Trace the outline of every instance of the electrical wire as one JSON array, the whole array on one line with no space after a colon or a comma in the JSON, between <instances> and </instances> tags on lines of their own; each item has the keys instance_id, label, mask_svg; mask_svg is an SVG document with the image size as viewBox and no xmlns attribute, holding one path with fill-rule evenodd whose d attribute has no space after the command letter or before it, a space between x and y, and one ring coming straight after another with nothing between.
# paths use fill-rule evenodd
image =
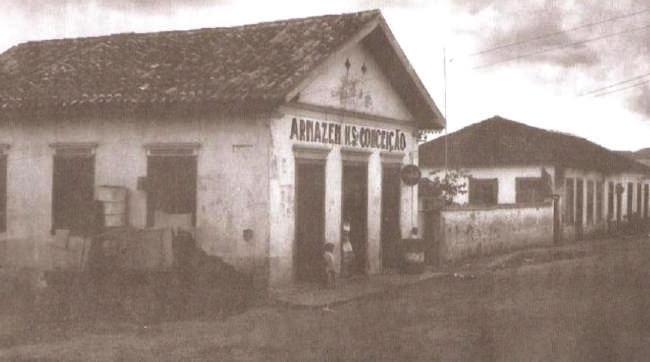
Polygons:
<instances>
[{"instance_id":1,"label":"electrical wire","mask_svg":"<svg viewBox=\"0 0 650 362\"><path fill-rule=\"evenodd\" d=\"M542 54L553 51L585 44L595 41L601 40L637 31L645 30L650 28L650 23L641 27L633 28L618 32L613 33L609 33L604 35L592 38L582 40L565 44L555 47L524 54L517 56L486 64L477 66L472 69L481 69L486 68L500 64L533 56Z\"/></svg>"},{"instance_id":2,"label":"electrical wire","mask_svg":"<svg viewBox=\"0 0 650 362\"><path fill-rule=\"evenodd\" d=\"M593 95L595 97L600 97L605 96L610 94L635 88L642 86L648 83L650 83L650 79L645 81L637 83L621 88L606 92Z\"/></svg>"},{"instance_id":3,"label":"electrical wire","mask_svg":"<svg viewBox=\"0 0 650 362\"><path fill-rule=\"evenodd\" d=\"M638 75L606 86L588 91L578 95L579 97L591 95L602 92L602 91L613 88L620 85L631 82L650 76L650 73L646 73L644 74Z\"/></svg>"},{"instance_id":4,"label":"electrical wire","mask_svg":"<svg viewBox=\"0 0 650 362\"><path fill-rule=\"evenodd\" d=\"M591 23L581 25L571 28L554 32L543 34L538 36L523 40L496 46L491 48L484 49L474 53L469 54L468 57L476 56L511 47L528 43L547 38L552 37L570 32L587 28L594 26L603 24L608 22L612 22L631 17L650 12L650 8L648 8L643 10L625 14L618 16Z\"/></svg>"}]
</instances>

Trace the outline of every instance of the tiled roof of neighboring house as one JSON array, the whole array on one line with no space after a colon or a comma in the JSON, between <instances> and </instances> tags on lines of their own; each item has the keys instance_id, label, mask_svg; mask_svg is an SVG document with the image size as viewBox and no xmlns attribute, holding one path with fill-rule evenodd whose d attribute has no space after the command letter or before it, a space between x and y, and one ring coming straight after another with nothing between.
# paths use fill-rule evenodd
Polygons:
<instances>
[{"instance_id":1,"label":"tiled roof of neighboring house","mask_svg":"<svg viewBox=\"0 0 650 362\"><path fill-rule=\"evenodd\" d=\"M445 143L447 143L447 152L448 166L453 168L472 167L484 167L545 164L611 173L626 171L632 171L650 174L650 168L587 140L579 137L533 127L496 116L420 145L419 160L421 167L443 167L445 163Z\"/></svg>"},{"instance_id":2,"label":"tiled roof of neighboring house","mask_svg":"<svg viewBox=\"0 0 650 362\"><path fill-rule=\"evenodd\" d=\"M277 105L320 65L363 31L368 31L367 38L392 38L379 10L279 21L232 27L150 33L128 33L86 38L39 41L20 44L0 55L0 110L40 107L72 107L85 104L134 104L188 102L207 102L250 105L261 104ZM416 116L425 117L427 122L444 122L439 112L417 78L408 64L401 64L400 79L394 79L396 88L404 96L412 96L406 103L416 110ZM386 65L394 60L386 50ZM378 27L383 34L375 34Z\"/></svg>"},{"instance_id":3,"label":"tiled roof of neighboring house","mask_svg":"<svg viewBox=\"0 0 650 362\"><path fill-rule=\"evenodd\" d=\"M650 148L644 148L637 151L614 151L617 153L626 157L631 158L648 166L650 166Z\"/></svg>"}]
</instances>

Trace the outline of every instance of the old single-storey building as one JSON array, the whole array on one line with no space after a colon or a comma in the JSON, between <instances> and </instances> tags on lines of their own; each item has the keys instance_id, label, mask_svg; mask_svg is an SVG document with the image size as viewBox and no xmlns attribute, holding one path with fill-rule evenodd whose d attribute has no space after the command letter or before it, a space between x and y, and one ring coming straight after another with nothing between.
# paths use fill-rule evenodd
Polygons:
<instances>
[{"instance_id":1,"label":"old single-storey building","mask_svg":"<svg viewBox=\"0 0 650 362\"><path fill-rule=\"evenodd\" d=\"M553 234L534 236L547 241L581 238L584 234L604 230L617 224L625 223L635 215L646 219L650 219L650 168L640 163L579 137L532 127L496 116L421 145L419 155L423 176L432 177L445 172L445 168L459 171L465 176L460 179L467 185L467 193L456 196L454 201L459 204L483 208L504 208L529 207L531 211L526 211L528 219L534 221L538 214L546 212L542 205L550 203L555 195Z\"/></svg>"},{"instance_id":2,"label":"old single-storey building","mask_svg":"<svg viewBox=\"0 0 650 362\"><path fill-rule=\"evenodd\" d=\"M323 242L340 244L343 223L348 220L360 270L371 273L380 272L395 251L394 243L417 227L417 189L406 186L399 179L400 166L418 163L417 135L420 130L443 128L444 119L407 60L379 11L316 17L233 27L30 42L13 47L0 56L0 232L4 245L4 263L47 267L49 246L57 229L85 234L99 185L124 186L129 192L125 219L136 228L159 228L182 219L194 229L199 245L210 255L218 255L241 270L253 273L262 285L280 285L296 280L313 280L321 262Z\"/></svg>"}]
</instances>

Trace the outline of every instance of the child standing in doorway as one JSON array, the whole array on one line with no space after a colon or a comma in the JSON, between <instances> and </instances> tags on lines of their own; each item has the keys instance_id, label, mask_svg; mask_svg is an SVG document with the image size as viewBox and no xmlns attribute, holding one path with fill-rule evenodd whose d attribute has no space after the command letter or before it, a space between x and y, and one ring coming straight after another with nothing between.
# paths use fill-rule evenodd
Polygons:
<instances>
[{"instance_id":1,"label":"child standing in doorway","mask_svg":"<svg viewBox=\"0 0 650 362\"><path fill-rule=\"evenodd\" d=\"M352 245L350 241L350 222L346 220L343 224L342 238L341 255L342 260L341 265L342 270L341 275L344 277L350 277L352 273L355 258L353 249Z\"/></svg>"},{"instance_id":2,"label":"child standing in doorway","mask_svg":"<svg viewBox=\"0 0 650 362\"><path fill-rule=\"evenodd\" d=\"M334 259L334 249L335 247L333 243L327 242L324 247L324 252L323 256L324 256L325 267L326 287L329 289L335 289L335 281L336 275Z\"/></svg>"}]
</instances>

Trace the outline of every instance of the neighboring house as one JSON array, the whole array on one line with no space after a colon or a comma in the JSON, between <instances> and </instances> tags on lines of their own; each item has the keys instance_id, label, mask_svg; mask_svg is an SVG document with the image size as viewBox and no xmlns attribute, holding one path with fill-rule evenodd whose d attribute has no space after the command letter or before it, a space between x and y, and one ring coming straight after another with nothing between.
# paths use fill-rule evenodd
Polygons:
<instances>
[{"instance_id":1,"label":"neighboring house","mask_svg":"<svg viewBox=\"0 0 650 362\"><path fill-rule=\"evenodd\" d=\"M417 164L417 130L444 128L444 119L407 60L378 10L233 27L30 42L13 47L0 56L0 226L6 249L5 263L47 267L48 247L56 230L86 234L97 185L123 186L129 189L128 223L137 228L169 227L168 221L179 215L194 227L199 245L209 254L217 255L272 287L296 280L317 280L324 242L340 243L343 220L348 221L359 268L373 274L385 267L381 259L397 252L394 242L416 230L417 191L399 183L399 168L404 164Z\"/></svg>"},{"instance_id":2,"label":"neighboring house","mask_svg":"<svg viewBox=\"0 0 650 362\"><path fill-rule=\"evenodd\" d=\"M650 167L617 154L582 138L561 133L540 129L499 117L493 117L431 141L420 146L419 159L423 175L430 177L443 173L446 168L460 170L466 175L464 179L468 187L468 193L454 198L456 203L482 206L497 205L522 205L549 202L554 194L559 198L555 215L560 226L557 237L571 238L574 233L579 238L585 233L606 229L608 220L623 222L634 213L648 219L650 176Z\"/></svg>"}]
</instances>

